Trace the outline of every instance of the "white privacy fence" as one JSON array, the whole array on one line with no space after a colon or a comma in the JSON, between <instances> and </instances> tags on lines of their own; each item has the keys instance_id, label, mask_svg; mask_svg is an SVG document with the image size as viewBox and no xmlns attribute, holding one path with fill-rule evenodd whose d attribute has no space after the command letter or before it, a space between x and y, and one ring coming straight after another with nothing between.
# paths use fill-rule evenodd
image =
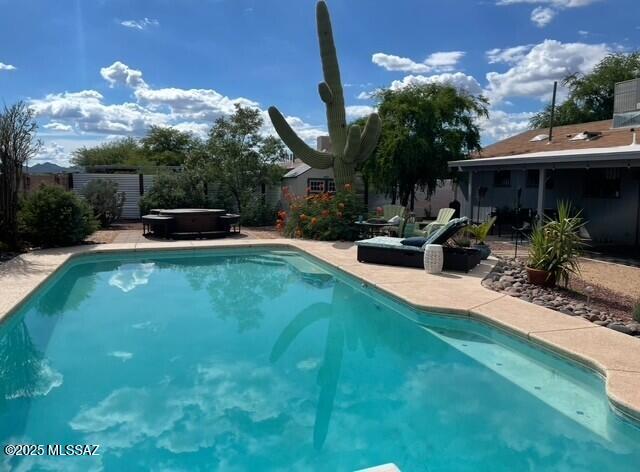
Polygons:
<instances>
[{"instance_id":1,"label":"white privacy fence","mask_svg":"<svg viewBox=\"0 0 640 472\"><path fill-rule=\"evenodd\" d=\"M124 193L125 199L122 215L123 219L138 219L142 216L140 212L139 202L143 195L149 191L154 181L155 175L151 174L116 174L94 173L77 173L72 175L72 177L69 188L79 195L83 195L85 186L93 180L101 179L111 181L118 184L118 190ZM264 195L265 201L271 205L277 205L280 197L280 186L265 186L267 187L255 189L257 195ZM219 185L215 183L211 183L207 185L209 199L214 200L220 195ZM231 207L226 210L233 210Z\"/></svg>"},{"instance_id":2,"label":"white privacy fence","mask_svg":"<svg viewBox=\"0 0 640 472\"><path fill-rule=\"evenodd\" d=\"M129 219L138 219L141 215L140 213L139 202L143 194L153 185L155 175L131 174L115 174L93 173L78 173L73 174L71 188L76 194L83 195L84 189L89 182L100 179L112 181L118 184L118 191L123 192L125 196L125 199L123 207L122 218Z\"/></svg>"}]
</instances>

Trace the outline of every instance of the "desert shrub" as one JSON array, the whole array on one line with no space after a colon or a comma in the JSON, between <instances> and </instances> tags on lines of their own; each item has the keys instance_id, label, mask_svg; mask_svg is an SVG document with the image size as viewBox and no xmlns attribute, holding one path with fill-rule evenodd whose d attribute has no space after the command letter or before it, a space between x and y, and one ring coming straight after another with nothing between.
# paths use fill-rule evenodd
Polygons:
<instances>
[{"instance_id":1,"label":"desert shrub","mask_svg":"<svg viewBox=\"0 0 640 472\"><path fill-rule=\"evenodd\" d=\"M209 202L204 181L200 176L191 172L184 172L173 174L161 174L156 177L152 186L140 201L141 213L146 214L153 208L171 209L178 208L205 208L209 207Z\"/></svg>"},{"instance_id":2,"label":"desert shrub","mask_svg":"<svg viewBox=\"0 0 640 472\"><path fill-rule=\"evenodd\" d=\"M56 186L46 186L26 197L23 203L19 215L20 230L24 238L32 244L40 246L64 246L76 244L82 241L97 229L98 225L93 214L93 210L88 203L74 194Z\"/></svg>"},{"instance_id":3,"label":"desert shrub","mask_svg":"<svg viewBox=\"0 0 640 472\"><path fill-rule=\"evenodd\" d=\"M344 189L334 195L327 193L298 197L289 193L285 187L284 196L289 204L289 213L282 211L278 213L277 229L289 237L320 240L354 240L358 238L358 230L353 221L365 211L363 203L348 184Z\"/></svg>"},{"instance_id":4,"label":"desert shrub","mask_svg":"<svg viewBox=\"0 0 640 472\"><path fill-rule=\"evenodd\" d=\"M277 212L275 207L267 202L266 203L260 195L257 195L247 202L243 208L241 216L242 224L246 226L270 226L274 224Z\"/></svg>"},{"instance_id":5,"label":"desert shrub","mask_svg":"<svg viewBox=\"0 0 640 472\"><path fill-rule=\"evenodd\" d=\"M120 218L125 199L124 192L118 192L118 183L105 179L97 179L88 183L85 188L84 193L85 199L91 206L95 216L102 227L106 227L116 220Z\"/></svg>"}]
</instances>

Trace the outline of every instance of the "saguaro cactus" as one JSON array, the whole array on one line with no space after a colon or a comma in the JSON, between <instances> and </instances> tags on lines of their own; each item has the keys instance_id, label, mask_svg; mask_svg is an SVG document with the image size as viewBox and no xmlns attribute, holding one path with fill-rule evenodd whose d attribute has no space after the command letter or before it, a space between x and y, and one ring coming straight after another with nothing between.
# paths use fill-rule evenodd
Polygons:
<instances>
[{"instance_id":1,"label":"saguaro cactus","mask_svg":"<svg viewBox=\"0 0 640 472\"><path fill-rule=\"evenodd\" d=\"M271 106L268 111L272 122L278 134L294 155L313 168L325 169L333 166L336 186L339 190L347 184L353 184L356 167L370 156L376 146L381 130L381 120L375 112L370 115L363 131L358 125L347 126L343 90L328 8L324 0L317 2L317 26L324 80L318 87L320 96L326 107L329 134L332 142L332 153L315 150L306 144L292 129L277 108Z\"/></svg>"}]
</instances>

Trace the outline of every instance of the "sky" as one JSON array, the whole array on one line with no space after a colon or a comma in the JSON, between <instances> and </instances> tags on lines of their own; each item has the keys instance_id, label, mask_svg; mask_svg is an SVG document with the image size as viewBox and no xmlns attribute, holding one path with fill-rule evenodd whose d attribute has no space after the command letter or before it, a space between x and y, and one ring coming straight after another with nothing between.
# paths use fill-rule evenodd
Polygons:
<instances>
[{"instance_id":1,"label":"sky","mask_svg":"<svg viewBox=\"0 0 640 472\"><path fill-rule=\"evenodd\" d=\"M322 77L315 27L315 0L0 0L0 100L8 105L22 99L30 103L36 114L43 147L32 163L51 161L65 166L74 150L124 136L142 136L151 125L171 126L203 136L216 118L232 113L235 103L265 109L276 104L299 134L310 143L326 131L325 109L316 89ZM365 115L375 109L369 93L380 88L400 88L410 83L446 82L474 94L482 94L490 100L490 118L481 122L483 145L526 130L529 117L549 102L553 83L571 73L588 73L606 54L640 49L640 1L631 0L328 0L340 62L349 119ZM265 112L265 133L273 132ZM567 93L560 88L560 101Z\"/></svg>"}]
</instances>

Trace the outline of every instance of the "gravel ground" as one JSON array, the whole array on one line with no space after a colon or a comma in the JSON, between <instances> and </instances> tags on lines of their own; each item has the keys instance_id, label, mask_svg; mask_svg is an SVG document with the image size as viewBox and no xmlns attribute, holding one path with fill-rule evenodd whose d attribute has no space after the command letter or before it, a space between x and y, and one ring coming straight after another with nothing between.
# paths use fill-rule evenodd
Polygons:
<instances>
[{"instance_id":1,"label":"gravel ground","mask_svg":"<svg viewBox=\"0 0 640 472\"><path fill-rule=\"evenodd\" d=\"M586 283L581 279L573 279L568 289L558 287L552 288L542 288L528 283L524 261L516 261L511 258L501 260L483 282L486 287L526 301L546 307L570 316L579 316L598 325L607 327L623 333L640 337L640 323L636 322L631 316L632 299L618 294L604 287Z\"/></svg>"}]
</instances>

